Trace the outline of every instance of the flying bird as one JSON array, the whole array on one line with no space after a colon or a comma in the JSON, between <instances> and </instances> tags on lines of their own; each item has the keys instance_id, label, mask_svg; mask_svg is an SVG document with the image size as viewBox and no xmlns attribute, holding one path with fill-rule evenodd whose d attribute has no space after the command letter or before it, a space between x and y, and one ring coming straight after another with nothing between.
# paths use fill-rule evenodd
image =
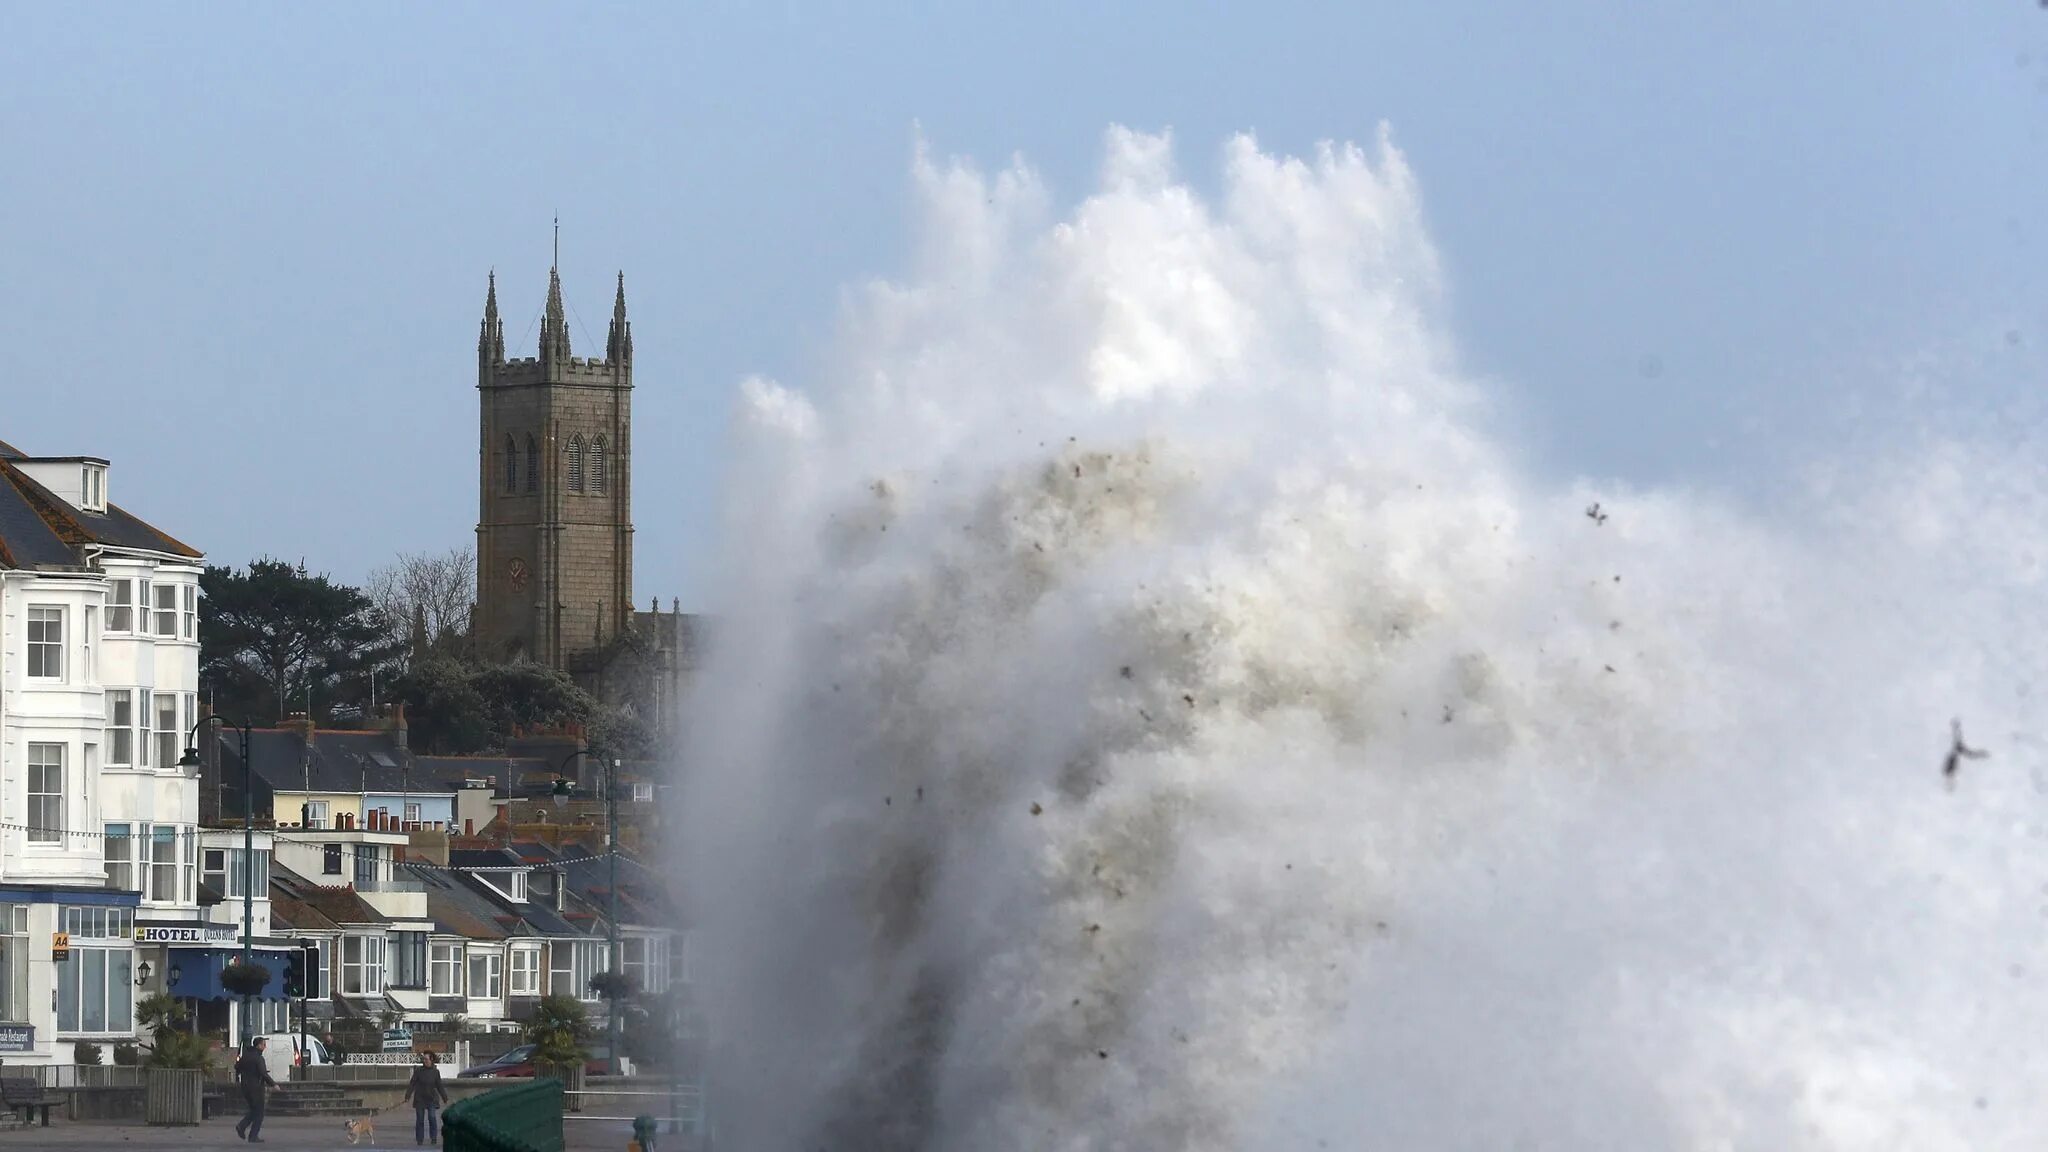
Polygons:
<instances>
[{"instance_id":1,"label":"flying bird","mask_svg":"<svg viewBox=\"0 0 2048 1152\"><path fill-rule=\"evenodd\" d=\"M1600 503L1595 502L1586 509L1586 516L1598 525L1604 524L1609 516L1603 509Z\"/></svg>"},{"instance_id":2,"label":"flying bird","mask_svg":"<svg viewBox=\"0 0 2048 1152\"><path fill-rule=\"evenodd\" d=\"M1988 751L1967 746L1964 739L1959 719L1952 719L1952 746L1944 761L1943 768L1943 776L1948 787L1953 789L1960 765L1960 761L1965 758L1974 760L1988 758Z\"/></svg>"}]
</instances>

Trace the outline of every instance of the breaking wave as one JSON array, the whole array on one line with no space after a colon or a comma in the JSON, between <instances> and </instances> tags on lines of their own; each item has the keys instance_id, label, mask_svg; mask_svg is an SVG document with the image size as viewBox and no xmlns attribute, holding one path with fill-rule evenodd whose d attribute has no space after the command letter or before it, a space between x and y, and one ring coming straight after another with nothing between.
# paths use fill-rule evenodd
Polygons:
<instances>
[{"instance_id":1,"label":"breaking wave","mask_svg":"<svg viewBox=\"0 0 2048 1152\"><path fill-rule=\"evenodd\" d=\"M1024 166L992 174L918 155L919 244L905 276L851 293L836 354L809 388L746 382L717 640L699 677L678 851L703 943L697 976L720 1043L711 1102L729 1142L777 1149L1824 1148L2015 1146L2041 1131L2048 888L2038 749L2040 466L1999 446L1963 440L1881 447L1786 481L1778 507L1749 510L1706 493L1534 479L1506 451L1442 329L1441 280L1414 176L1387 140L1293 160L1232 140L1213 200L1178 178L1167 138L1112 130L1098 190L1064 214ZM1939 771L1953 714L1991 751L1944 792Z\"/></svg>"}]
</instances>

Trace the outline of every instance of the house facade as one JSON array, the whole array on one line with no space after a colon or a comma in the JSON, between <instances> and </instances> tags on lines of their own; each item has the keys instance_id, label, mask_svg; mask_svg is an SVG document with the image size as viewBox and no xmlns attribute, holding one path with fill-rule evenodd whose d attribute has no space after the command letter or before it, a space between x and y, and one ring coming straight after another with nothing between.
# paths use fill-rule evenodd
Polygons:
<instances>
[{"instance_id":1,"label":"house facade","mask_svg":"<svg viewBox=\"0 0 2048 1152\"><path fill-rule=\"evenodd\" d=\"M10 1062L70 1062L75 1042L118 1043L134 1037L134 1002L155 991L206 995L211 959L241 934L203 898L208 867L225 876L229 857L200 828L197 779L180 764L188 730L198 719L198 617L200 553L111 502L111 464L98 456L36 457L0 443L0 1054Z\"/></svg>"}]
</instances>

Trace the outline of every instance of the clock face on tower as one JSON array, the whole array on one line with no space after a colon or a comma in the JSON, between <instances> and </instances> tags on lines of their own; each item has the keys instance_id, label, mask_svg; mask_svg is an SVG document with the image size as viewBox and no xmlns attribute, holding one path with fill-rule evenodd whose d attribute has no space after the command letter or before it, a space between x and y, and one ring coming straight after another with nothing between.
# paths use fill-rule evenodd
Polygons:
<instances>
[{"instance_id":1,"label":"clock face on tower","mask_svg":"<svg viewBox=\"0 0 2048 1152\"><path fill-rule=\"evenodd\" d=\"M515 591L522 591L527 583L528 570L526 562L522 558L514 557L508 563L506 569L511 588Z\"/></svg>"}]
</instances>

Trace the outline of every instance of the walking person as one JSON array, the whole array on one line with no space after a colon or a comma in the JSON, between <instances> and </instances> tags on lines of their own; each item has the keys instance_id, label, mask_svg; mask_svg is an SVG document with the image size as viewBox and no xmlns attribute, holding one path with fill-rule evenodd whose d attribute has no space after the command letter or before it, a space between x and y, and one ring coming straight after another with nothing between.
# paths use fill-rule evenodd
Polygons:
<instances>
[{"instance_id":1,"label":"walking person","mask_svg":"<svg viewBox=\"0 0 2048 1152\"><path fill-rule=\"evenodd\" d=\"M264 1055L266 1041L260 1036L245 1048L234 1066L234 1074L240 1082L248 1111L236 1127L238 1135L250 1142L262 1142L260 1131L264 1118L266 1087L277 1087L268 1071Z\"/></svg>"},{"instance_id":2,"label":"walking person","mask_svg":"<svg viewBox=\"0 0 2048 1152\"><path fill-rule=\"evenodd\" d=\"M439 1110L449 1100L437 1064L437 1057L432 1051L420 1052L421 1062L412 1075L404 1097L412 1102L416 1114L415 1133L417 1145L439 1144Z\"/></svg>"}]
</instances>

